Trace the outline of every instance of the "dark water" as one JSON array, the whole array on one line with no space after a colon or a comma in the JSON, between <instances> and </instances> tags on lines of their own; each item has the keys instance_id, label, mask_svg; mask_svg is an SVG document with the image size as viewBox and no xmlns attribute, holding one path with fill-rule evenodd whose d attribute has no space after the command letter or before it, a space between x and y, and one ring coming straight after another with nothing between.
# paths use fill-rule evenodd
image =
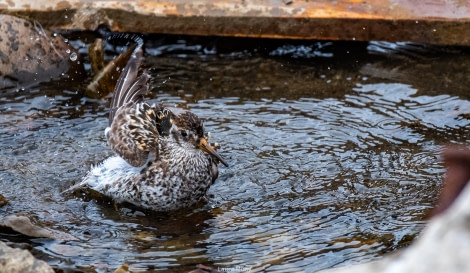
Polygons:
<instances>
[{"instance_id":1,"label":"dark water","mask_svg":"<svg viewBox=\"0 0 470 273\"><path fill-rule=\"evenodd\" d=\"M425 225L425 218L439 191L444 170L439 158L439 150L448 143L466 143L470 114L470 55L467 49L448 49L409 44L371 43L330 43L277 41L276 45L256 40L208 40L168 38L147 43L146 63L152 76L150 100L189 109L204 119L206 128L221 146L220 152L230 164L230 168L221 167L219 178L209 191L207 202L185 211L163 214L122 206L116 212L110 200L99 198L68 198L60 195L60 191L81 180L91 165L112 155L103 135L107 123L109 99L87 99L82 95L84 83L51 82L23 90L9 89L0 90L0 192L11 204L0 209L0 215L25 214L42 226L69 233L81 240L75 241L29 238L5 231L0 233L3 241L31 244L34 255L45 260L56 269L66 272L111 272L126 262L132 272L187 272L200 262L217 268L256 272L312 272L336 266L374 259L410 243ZM84 53L87 44L77 43Z\"/></svg>"}]
</instances>

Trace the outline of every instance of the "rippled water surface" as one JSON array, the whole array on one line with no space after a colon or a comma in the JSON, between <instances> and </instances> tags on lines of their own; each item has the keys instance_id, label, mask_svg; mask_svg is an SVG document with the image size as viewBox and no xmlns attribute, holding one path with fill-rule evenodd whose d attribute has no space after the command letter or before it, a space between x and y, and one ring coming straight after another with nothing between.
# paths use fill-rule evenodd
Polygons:
<instances>
[{"instance_id":1,"label":"rippled water surface","mask_svg":"<svg viewBox=\"0 0 470 273\"><path fill-rule=\"evenodd\" d=\"M439 151L444 144L467 142L470 113L470 55L466 49L447 49L408 44L371 43L277 42L273 47L271 42L252 40L201 40L167 38L147 42L145 62L152 77L150 101L189 109L204 119L206 128L221 146L220 152L229 163L229 168L221 167L219 178L209 191L207 201L194 208L167 214L145 211L134 207L120 206L117 211L108 199L85 196L81 198L65 197L59 193L68 186L80 181L91 165L112 154L106 143L103 132L107 124L109 98L91 100L83 95L84 84L52 82L26 89L0 89L0 192L10 203L0 209L0 215L25 214L39 225L71 234L79 239L75 241L28 238L5 230L0 233L4 241L30 244L35 256L66 272L111 272L126 263L132 272L187 272L200 263L218 268L273 272L313 271L374 259L410 243L424 226L426 217L439 191L444 170L439 158ZM77 43L83 53L87 44Z\"/></svg>"}]
</instances>

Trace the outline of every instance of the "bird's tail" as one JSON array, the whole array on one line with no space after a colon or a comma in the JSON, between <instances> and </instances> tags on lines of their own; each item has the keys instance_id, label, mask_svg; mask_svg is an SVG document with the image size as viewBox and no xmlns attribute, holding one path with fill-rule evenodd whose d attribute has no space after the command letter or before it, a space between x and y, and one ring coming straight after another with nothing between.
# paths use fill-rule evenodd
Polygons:
<instances>
[{"instance_id":1,"label":"bird's tail","mask_svg":"<svg viewBox=\"0 0 470 273\"><path fill-rule=\"evenodd\" d=\"M61 192L62 195L70 195L74 194L74 193L87 188L88 181L85 179L81 181L81 182L74 185L66 189Z\"/></svg>"}]
</instances>

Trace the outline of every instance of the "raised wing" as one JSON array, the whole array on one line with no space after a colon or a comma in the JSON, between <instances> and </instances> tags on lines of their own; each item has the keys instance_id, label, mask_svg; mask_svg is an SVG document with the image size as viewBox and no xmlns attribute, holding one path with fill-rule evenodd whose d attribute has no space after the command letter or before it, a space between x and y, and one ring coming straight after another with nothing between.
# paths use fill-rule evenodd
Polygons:
<instances>
[{"instance_id":1,"label":"raised wing","mask_svg":"<svg viewBox=\"0 0 470 273\"><path fill-rule=\"evenodd\" d=\"M131 165L136 166L142 166L148 159L149 152L153 152L158 153L158 131L156 125L156 115L155 108L144 102L144 96L148 90L148 82L149 78L148 74L144 73L139 74L139 70L142 60L142 50L139 46L135 48L134 53L126 66L121 73L116 85L111 103L111 107L109 119L110 128L109 126L105 132L108 142L112 149Z\"/></svg>"},{"instance_id":2,"label":"raised wing","mask_svg":"<svg viewBox=\"0 0 470 273\"><path fill-rule=\"evenodd\" d=\"M148 84L149 76L145 73L139 75L139 70L142 60L142 50L140 46L134 46L129 49L134 51L127 64L123 69L116 83L110 108L109 125L113 122L116 111L122 106L128 102L142 102L145 94L148 92Z\"/></svg>"}]
</instances>

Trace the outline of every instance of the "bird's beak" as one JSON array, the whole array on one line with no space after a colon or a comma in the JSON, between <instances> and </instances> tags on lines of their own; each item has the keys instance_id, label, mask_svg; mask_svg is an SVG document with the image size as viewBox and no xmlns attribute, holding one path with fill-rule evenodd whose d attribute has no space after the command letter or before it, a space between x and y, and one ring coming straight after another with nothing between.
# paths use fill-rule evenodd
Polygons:
<instances>
[{"instance_id":1,"label":"bird's beak","mask_svg":"<svg viewBox=\"0 0 470 273\"><path fill-rule=\"evenodd\" d=\"M213 156L223 164L227 167L228 167L228 165L222 158L209 144L206 139L207 138L201 138L201 139L198 146L201 150Z\"/></svg>"}]
</instances>

